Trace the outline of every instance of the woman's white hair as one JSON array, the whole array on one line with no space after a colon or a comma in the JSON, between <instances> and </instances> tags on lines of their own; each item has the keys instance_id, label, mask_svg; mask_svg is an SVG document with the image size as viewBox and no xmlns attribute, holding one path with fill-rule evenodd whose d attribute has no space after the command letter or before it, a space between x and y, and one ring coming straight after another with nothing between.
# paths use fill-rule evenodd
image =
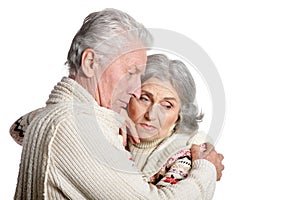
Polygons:
<instances>
[{"instance_id":1,"label":"woman's white hair","mask_svg":"<svg viewBox=\"0 0 300 200\"><path fill-rule=\"evenodd\" d=\"M74 37L70 48L68 54L66 63L69 67L69 71L70 75L74 75L81 66L81 56L84 51L89 48L93 49L96 53L97 60L101 66L106 66L115 59L125 52L132 51L134 47L137 43L146 47L152 43L152 37L150 33L143 25L139 23L130 16L122 11L109 8L111 9L105 9L101 11L89 14L85 19L82 26Z\"/></svg>"},{"instance_id":2,"label":"woman's white hair","mask_svg":"<svg viewBox=\"0 0 300 200\"><path fill-rule=\"evenodd\" d=\"M181 106L179 114L179 121L177 121L177 125L174 127L181 132L188 132L188 133L196 131L198 128L198 122L202 121L203 115L202 113L199 114L198 108L195 104L196 92L196 86L193 77L188 69L184 63L178 60L169 60L168 57L162 54L156 54L148 56L147 61L147 65L145 73L142 77L142 83L151 78L156 78L164 82L164 81L169 82L176 91L181 101Z\"/></svg>"}]
</instances>

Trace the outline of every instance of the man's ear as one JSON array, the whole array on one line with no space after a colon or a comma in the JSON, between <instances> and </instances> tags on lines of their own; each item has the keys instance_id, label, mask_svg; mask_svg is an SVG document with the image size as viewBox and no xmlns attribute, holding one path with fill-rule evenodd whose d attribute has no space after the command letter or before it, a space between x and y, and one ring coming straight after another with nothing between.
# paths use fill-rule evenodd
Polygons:
<instances>
[{"instance_id":1,"label":"man's ear","mask_svg":"<svg viewBox=\"0 0 300 200\"><path fill-rule=\"evenodd\" d=\"M98 64L96 62L96 55L94 50L90 49L87 49L83 52L81 62L81 67L83 74L89 78L93 77L95 74Z\"/></svg>"}]
</instances>

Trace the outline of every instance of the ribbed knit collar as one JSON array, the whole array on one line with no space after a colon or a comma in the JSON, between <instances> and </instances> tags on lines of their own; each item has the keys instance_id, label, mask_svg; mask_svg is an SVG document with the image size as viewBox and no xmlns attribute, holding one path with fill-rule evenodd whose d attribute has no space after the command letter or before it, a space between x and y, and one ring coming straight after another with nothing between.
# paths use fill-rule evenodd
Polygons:
<instances>
[{"instance_id":1,"label":"ribbed knit collar","mask_svg":"<svg viewBox=\"0 0 300 200\"><path fill-rule=\"evenodd\" d=\"M140 143L136 144L133 144L133 146L139 149L151 149L155 147L159 146L159 144L163 142L165 139L169 137L174 133L172 129L165 137L156 139L151 141L144 141Z\"/></svg>"},{"instance_id":2,"label":"ribbed knit collar","mask_svg":"<svg viewBox=\"0 0 300 200\"><path fill-rule=\"evenodd\" d=\"M67 77L63 77L61 81L56 85L49 96L49 98L46 104L49 105L53 104L64 103L83 104L83 106L91 108L95 113L97 115L105 116L105 119L112 121L116 126L121 127L124 121L124 117L117 113L112 110L99 106L98 104L90 93L79 84L75 81L72 79Z\"/></svg>"},{"instance_id":3,"label":"ribbed knit collar","mask_svg":"<svg viewBox=\"0 0 300 200\"><path fill-rule=\"evenodd\" d=\"M149 141L145 141L137 144L133 144L133 146L139 149L150 149L159 145L165 138L160 138L155 140Z\"/></svg>"},{"instance_id":4,"label":"ribbed knit collar","mask_svg":"<svg viewBox=\"0 0 300 200\"><path fill-rule=\"evenodd\" d=\"M175 133L170 132L170 134L163 138L151 141L146 142L142 142L139 144L129 144L129 148L131 153L133 154L133 158L137 165L140 170L149 178L160 170L164 163L166 163L169 158L177 152L182 149L190 149L190 145L187 143L192 136L193 138L193 134Z\"/></svg>"}]
</instances>

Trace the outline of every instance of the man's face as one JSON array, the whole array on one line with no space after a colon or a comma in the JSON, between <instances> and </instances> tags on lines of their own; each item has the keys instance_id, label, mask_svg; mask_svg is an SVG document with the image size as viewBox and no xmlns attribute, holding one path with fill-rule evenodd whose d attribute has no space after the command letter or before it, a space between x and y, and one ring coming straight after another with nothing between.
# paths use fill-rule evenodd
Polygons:
<instances>
[{"instance_id":1,"label":"man's face","mask_svg":"<svg viewBox=\"0 0 300 200\"><path fill-rule=\"evenodd\" d=\"M122 108L126 108L132 94L139 96L140 92L141 80L141 76L145 70L147 58L146 51L145 49L140 49L122 55L112 62L103 73L99 82L99 87L101 90L100 94L101 106L111 109L119 113Z\"/></svg>"}]
</instances>

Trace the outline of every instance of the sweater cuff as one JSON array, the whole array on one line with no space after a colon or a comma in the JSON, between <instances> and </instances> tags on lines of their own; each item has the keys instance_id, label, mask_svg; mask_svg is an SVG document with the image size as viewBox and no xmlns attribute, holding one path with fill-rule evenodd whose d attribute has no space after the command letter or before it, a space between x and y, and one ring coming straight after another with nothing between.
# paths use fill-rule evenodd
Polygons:
<instances>
[{"instance_id":1,"label":"sweater cuff","mask_svg":"<svg viewBox=\"0 0 300 200\"><path fill-rule=\"evenodd\" d=\"M202 159L198 159L193 162L191 171L190 172L189 176L191 179L189 180L194 180L197 186L198 186L198 190L200 199L210 200L214 197L213 196L215 190L217 173L216 168L213 163L209 162L208 160Z\"/></svg>"},{"instance_id":2,"label":"sweater cuff","mask_svg":"<svg viewBox=\"0 0 300 200\"><path fill-rule=\"evenodd\" d=\"M211 171L216 178L216 176L217 174L215 165L209 161L205 159L199 159L195 160L192 164L192 169L200 170L201 171L207 171L207 170Z\"/></svg>"},{"instance_id":3,"label":"sweater cuff","mask_svg":"<svg viewBox=\"0 0 300 200\"><path fill-rule=\"evenodd\" d=\"M205 159L199 159L195 160L192 164L194 169L195 168L200 168L201 166L205 166L215 169L215 168L214 164L209 161Z\"/></svg>"}]
</instances>

